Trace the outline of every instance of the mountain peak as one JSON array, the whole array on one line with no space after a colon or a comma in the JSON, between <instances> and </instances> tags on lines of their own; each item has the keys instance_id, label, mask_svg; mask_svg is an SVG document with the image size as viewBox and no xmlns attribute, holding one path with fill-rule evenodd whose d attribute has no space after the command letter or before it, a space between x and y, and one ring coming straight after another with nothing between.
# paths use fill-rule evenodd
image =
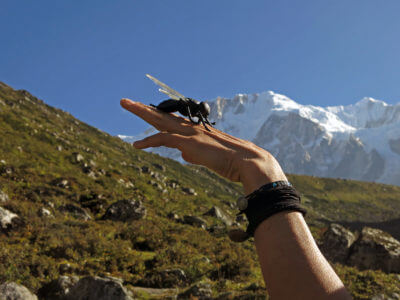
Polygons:
<instances>
[{"instance_id":1,"label":"mountain peak","mask_svg":"<svg viewBox=\"0 0 400 300\"><path fill-rule=\"evenodd\" d=\"M357 102L356 102L355 106L363 106L368 105L370 106L374 105L387 106L389 105L385 102L384 101L375 99L371 97L364 97L364 98Z\"/></svg>"}]
</instances>

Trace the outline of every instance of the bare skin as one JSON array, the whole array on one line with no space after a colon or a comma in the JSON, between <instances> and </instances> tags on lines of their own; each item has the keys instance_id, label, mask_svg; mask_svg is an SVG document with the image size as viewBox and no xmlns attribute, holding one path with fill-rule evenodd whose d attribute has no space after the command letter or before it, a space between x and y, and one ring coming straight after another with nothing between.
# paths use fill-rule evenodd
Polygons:
<instances>
[{"instance_id":1,"label":"bare skin","mask_svg":"<svg viewBox=\"0 0 400 300\"><path fill-rule=\"evenodd\" d=\"M134 143L134 147L140 149L163 146L177 149L181 151L183 159L190 163L206 166L229 180L242 183L246 194L250 193L267 183L287 179L278 162L270 153L250 142L232 136L213 128L209 132L202 126L195 125L188 120L173 114L163 113L152 107L126 99L121 99L121 106L135 114L159 130L159 133ZM255 233L255 245L268 292L272 299L351 299L343 284L319 250L301 214L296 212L282 212L269 218L259 225Z\"/></svg>"}]
</instances>

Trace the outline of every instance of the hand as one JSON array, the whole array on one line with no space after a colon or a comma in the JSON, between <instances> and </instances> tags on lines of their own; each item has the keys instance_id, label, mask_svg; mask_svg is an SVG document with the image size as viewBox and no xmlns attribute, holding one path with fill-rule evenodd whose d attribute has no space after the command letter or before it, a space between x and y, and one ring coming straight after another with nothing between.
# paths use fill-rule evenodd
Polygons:
<instances>
[{"instance_id":1,"label":"hand","mask_svg":"<svg viewBox=\"0 0 400 300\"><path fill-rule=\"evenodd\" d=\"M282 180L287 180L279 164L273 156L265 150L248 141L237 138L213 128L208 131L201 125L196 125L186 119L173 114L161 112L153 107L145 105L139 102L134 102L128 99L121 99L121 106L140 117L160 131L156 134L139 141L134 142L133 147L140 149L144 149L150 147L155 147L164 146L177 149L181 151L183 159L189 163L201 165L205 166L224 177L233 181L242 182L246 194L248 194L265 184L270 182Z\"/></svg>"}]
</instances>

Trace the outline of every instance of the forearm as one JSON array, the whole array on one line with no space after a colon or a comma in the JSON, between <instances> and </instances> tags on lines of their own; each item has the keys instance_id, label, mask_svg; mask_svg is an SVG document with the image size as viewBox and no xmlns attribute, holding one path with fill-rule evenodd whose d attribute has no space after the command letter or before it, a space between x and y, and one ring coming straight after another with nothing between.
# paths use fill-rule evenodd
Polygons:
<instances>
[{"instance_id":1,"label":"forearm","mask_svg":"<svg viewBox=\"0 0 400 300\"><path fill-rule=\"evenodd\" d=\"M255 243L261 267L268 292L272 299L351 299L343 284L319 250L301 214L297 212L281 212L269 218L259 225L255 233Z\"/></svg>"}]
</instances>

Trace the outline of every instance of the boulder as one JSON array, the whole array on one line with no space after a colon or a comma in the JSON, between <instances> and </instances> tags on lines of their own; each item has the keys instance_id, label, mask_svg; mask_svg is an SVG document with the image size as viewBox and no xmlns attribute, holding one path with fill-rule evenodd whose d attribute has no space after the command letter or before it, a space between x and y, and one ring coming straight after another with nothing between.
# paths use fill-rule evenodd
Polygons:
<instances>
[{"instance_id":1,"label":"boulder","mask_svg":"<svg viewBox=\"0 0 400 300\"><path fill-rule=\"evenodd\" d=\"M46 284L41 288L40 288L38 292L38 296L42 299L53 300L65 300L70 290L79 280L80 279L76 276L61 276L56 280L54 280Z\"/></svg>"},{"instance_id":2,"label":"boulder","mask_svg":"<svg viewBox=\"0 0 400 300\"><path fill-rule=\"evenodd\" d=\"M53 181L53 185L54 185L61 188L67 188L69 187L69 183L68 180L61 178L59 179L57 179Z\"/></svg>"},{"instance_id":3,"label":"boulder","mask_svg":"<svg viewBox=\"0 0 400 300\"><path fill-rule=\"evenodd\" d=\"M189 195L193 195L196 196L197 194L193 188L191 188L183 187L182 190L185 194Z\"/></svg>"},{"instance_id":4,"label":"boulder","mask_svg":"<svg viewBox=\"0 0 400 300\"><path fill-rule=\"evenodd\" d=\"M8 300L36 300L38 299L36 295L32 294L25 286L18 284L14 282L8 282L0 285L0 299L3 300L3 299Z\"/></svg>"},{"instance_id":5,"label":"boulder","mask_svg":"<svg viewBox=\"0 0 400 300\"><path fill-rule=\"evenodd\" d=\"M178 295L178 299L194 299L205 300L212 299L212 292L210 284L201 282L192 286L182 293Z\"/></svg>"},{"instance_id":6,"label":"boulder","mask_svg":"<svg viewBox=\"0 0 400 300\"><path fill-rule=\"evenodd\" d=\"M185 273L182 269L168 269L160 271L159 274L161 278L162 286L165 287L181 286L187 284L188 280L188 279Z\"/></svg>"},{"instance_id":7,"label":"boulder","mask_svg":"<svg viewBox=\"0 0 400 300\"><path fill-rule=\"evenodd\" d=\"M81 279L72 287L67 295L66 300L132 300L133 298L132 293L123 287L122 280L116 278L110 277L105 277L89 276Z\"/></svg>"},{"instance_id":8,"label":"boulder","mask_svg":"<svg viewBox=\"0 0 400 300\"><path fill-rule=\"evenodd\" d=\"M84 159L84 157L79 153L77 152L75 152L71 155L73 155L72 159L73 163L79 163L83 161Z\"/></svg>"},{"instance_id":9,"label":"boulder","mask_svg":"<svg viewBox=\"0 0 400 300\"><path fill-rule=\"evenodd\" d=\"M0 203L3 203L9 201L9 196L4 192L0 190Z\"/></svg>"},{"instance_id":10,"label":"boulder","mask_svg":"<svg viewBox=\"0 0 400 300\"><path fill-rule=\"evenodd\" d=\"M20 225L21 221L18 215L13 213L10 211L1 207L0 208L0 229L3 231L7 232L10 230L14 229Z\"/></svg>"},{"instance_id":11,"label":"boulder","mask_svg":"<svg viewBox=\"0 0 400 300\"><path fill-rule=\"evenodd\" d=\"M361 270L368 269L379 269L388 273L400 273L400 242L387 233L381 230L367 227L364 227L358 239L353 244L350 251L350 255L347 261L349 265L355 266Z\"/></svg>"},{"instance_id":12,"label":"boulder","mask_svg":"<svg viewBox=\"0 0 400 300\"><path fill-rule=\"evenodd\" d=\"M38 216L43 217L50 217L52 216L51 212L47 209L43 207L39 209L38 212Z\"/></svg>"},{"instance_id":13,"label":"boulder","mask_svg":"<svg viewBox=\"0 0 400 300\"><path fill-rule=\"evenodd\" d=\"M215 206L213 206L210 210L203 214L206 215L211 216L216 218L222 221L225 225L230 226L234 223L233 222L229 216L219 208Z\"/></svg>"},{"instance_id":14,"label":"boulder","mask_svg":"<svg viewBox=\"0 0 400 300\"><path fill-rule=\"evenodd\" d=\"M162 165L157 163L153 163L153 166L158 169L162 171L165 171L166 170L165 166Z\"/></svg>"},{"instance_id":15,"label":"boulder","mask_svg":"<svg viewBox=\"0 0 400 300\"><path fill-rule=\"evenodd\" d=\"M102 219L109 220L127 222L127 221L138 220L142 218L146 215L146 210L144 206L141 201L137 200L121 200L116 202L109 206Z\"/></svg>"},{"instance_id":16,"label":"boulder","mask_svg":"<svg viewBox=\"0 0 400 300\"><path fill-rule=\"evenodd\" d=\"M182 223L184 224L188 224L193 226L200 227L204 229L208 226L207 225L206 221L197 216L185 215L183 218Z\"/></svg>"},{"instance_id":17,"label":"boulder","mask_svg":"<svg viewBox=\"0 0 400 300\"><path fill-rule=\"evenodd\" d=\"M82 208L78 206L71 204L67 204L62 206L61 206L58 208L60 212L67 213L75 217L75 218L87 221L92 219L90 215Z\"/></svg>"},{"instance_id":18,"label":"boulder","mask_svg":"<svg viewBox=\"0 0 400 300\"><path fill-rule=\"evenodd\" d=\"M350 247L355 240L355 237L353 233L342 226L338 224L332 223L324 234L320 243L320 249L327 259L333 262L345 263L350 251Z\"/></svg>"},{"instance_id":19,"label":"boulder","mask_svg":"<svg viewBox=\"0 0 400 300\"><path fill-rule=\"evenodd\" d=\"M179 182L176 180L169 180L167 183L168 186L174 189L175 189L179 186Z\"/></svg>"}]
</instances>

